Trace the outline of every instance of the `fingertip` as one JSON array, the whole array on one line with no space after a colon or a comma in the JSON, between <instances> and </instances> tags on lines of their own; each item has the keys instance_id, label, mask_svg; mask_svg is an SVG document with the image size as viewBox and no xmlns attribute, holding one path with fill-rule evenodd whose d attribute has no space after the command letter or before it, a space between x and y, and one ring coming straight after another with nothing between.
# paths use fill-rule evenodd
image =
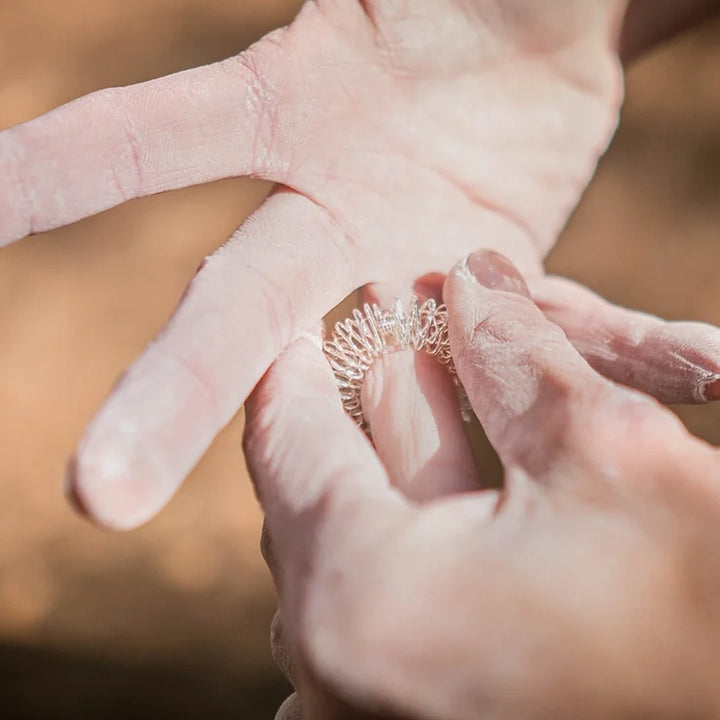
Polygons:
<instances>
[{"instance_id":1,"label":"fingertip","mask_svg":"<svg viewBox=\"0 0 720 720\"><path fill-rule=\"evenodd\" d=\"M101 528L118 531L127 531L135 529L149 521L165 505L171 494L165 493L157 483L148 481L149 474L138 472L127 459L116 452L105 450L101 452L79 451L68 464L65 480L65 493L71 506L83 517Z\"/></svg>"},{"instance_id":2,"label":"fingertip","mask_svg":"<svg viewBox=\"0 0 720 720\"><path fill-rule=\"evenodd\" d=\"M487 249L482 249L472 253L456 264L449 275L443 293L446 302L453 302L453 293L452 289L455 285L454 280L459 280L465 283L470 283L473 288L479 287L497 292L504 292L522 296L531 299L531 293L523 276L511 261L496 251Z\"/></svg>"}]
</instances>

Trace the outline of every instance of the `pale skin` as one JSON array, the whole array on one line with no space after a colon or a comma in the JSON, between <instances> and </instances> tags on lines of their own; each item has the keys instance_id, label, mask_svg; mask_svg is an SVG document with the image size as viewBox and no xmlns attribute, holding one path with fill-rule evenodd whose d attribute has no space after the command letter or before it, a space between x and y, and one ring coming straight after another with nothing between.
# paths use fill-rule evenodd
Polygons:
<instances>
[{"instance_id":1,"label":"pale skin","mask_svg":"<svg viewBox=\"0 0 720 720\"><path fill-rule=\"evenodd\" d=\"M133 198L230 176L250 175L278 182L281 189L201 268L167 327L120 381L81 441L69 477L71 496L93 521L114 528L135 528L159 511L280 352L292 345L267 375L250 401L246 449L275 549L266 551L278 584L285 624L275 623L275 649L300 692L281 709L281 718L398 717L432 719L715 718L720 711L714 671L718 663L717 452L693 438L655 402L611 383L590 368L670 402L701 402L719 396L720 333L698 323L670 323L612 306L581 287L544 276L542 261L588 182L614 130L622 98L621 48L630 56L710 2L672 4L632 3L615 0L320 0L306 5L296 21L228 61L128 88L101 91L0 134L0 245L74 221ZM437 277L478 246L501 251L517 267L484 252L452 272L445 286L456 363L474 407L505 467L505 490L481 490L485 477L474 464L446 375L428 359L388 359L368 380L364 400L375 434L375 450L343 414L327 366L312 340L297 340L341 298L360 285L381 301L410 291L438 294Z\"/></svg>"},{"instance_id":2,"label":"pale skin","mask_svg":"<svg viewBox=\"0 0 720 720\"><path fill-rule=\"evenodd\" d=\"M277 719L567 720L707 719L720 717L720 687L716 681L720 649L719 451L691 436L673 414L646 396L606 380L592 370L557 327L540 312L517 269L496 253L480 251L451 271L444 288L454 359L473 406L506 471L504 490L483 489L484 475L468 476L462 463L437 468L416 487L419 469L406 471L399 459L413 446L413 433L398 428L392 442L374 448L344 413L317 338L299 339L270 370L249 400L245 450L266 518L265 552L278 587L283 621L276 620L273 637L277 659L298 690L281 708ZM372 430L387 423L388 408L367 405ZM447 475L463 475L453 489Z\"/></svg>"},{"instance_id":3,"label":"pale skin","mask_svg":"<svg viewBox=\"0 0 720 720\"><path fill-rule=\"evenodd\" d=\"M133 198L230 176L250 175L276 181L281 188L200 269L167 327L123 376L87 430L69 467L69 492L76 503L95 523L128 529L145 522L162 508L223 426L233 416L275 357L350 291L364 285L379 298L403 295L427 273L446 273L460 257L481 246L501 251L525 274L539 303L601 372L671 402L700 402L718 395L720 335L715 328L693 323L673 324L612 306L582 288L544 279L542 261L584 189L615 128L622 97L621 43L630 55L710 3L697 0L651 10L630 37L623 28L627 3L621 0L322 0L307 3L291 26L268 35L238 57L132 87L100 91L0 134L0 245L65 224ZM437 372L427 369L426 390L442 382Z\"/></svg>"}]
</instances>

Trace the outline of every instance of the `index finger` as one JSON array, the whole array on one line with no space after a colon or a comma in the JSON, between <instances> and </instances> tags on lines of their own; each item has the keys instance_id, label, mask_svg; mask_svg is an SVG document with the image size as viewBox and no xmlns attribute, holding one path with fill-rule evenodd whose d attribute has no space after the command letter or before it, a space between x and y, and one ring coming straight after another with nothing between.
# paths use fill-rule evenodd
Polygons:
<instances>
[{"instance_id":1,"label":"index finger","mask_svg":"<svg viewBox=\"0 0 720 720\"><path fill-rule=\"evenodd\" d=\"M476 414L506 468L519 467L534 477L547 479L556 476L552 471L562 461L587 464L603 469L626 450L635 455L643 440L658 447L658 439L685 437L681 422L650 398L614 384L598 375L576 351L560 328L548 320L532 301L523 279L511 263L496 253L484 251L473 255L450 274L445 286L445 298L448 305L449 335L456 367Z\"/></svg>"}]
</instances>

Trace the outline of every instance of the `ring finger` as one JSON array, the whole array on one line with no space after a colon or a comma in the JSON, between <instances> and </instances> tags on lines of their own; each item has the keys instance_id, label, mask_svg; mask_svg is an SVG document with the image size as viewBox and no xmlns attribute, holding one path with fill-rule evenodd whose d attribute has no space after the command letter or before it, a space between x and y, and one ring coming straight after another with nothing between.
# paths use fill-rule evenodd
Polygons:
<instances>
[{"instance_id":1,"label":"ring finger","mask_svg":"<svg viewBox=\"0 0 720 720\"><path fill-rule=\"evenodd\" d=\"M370 426L375 447L393 483L411 500L423 502L445 495L479 489L479 482L472 451L464 429L455 385L447 369L435 358L425 353L408 351L381 355L365 376L362 391L363 413ZM398 297L407 307L414 295L410 288L383 283L366 286L361 295L363 300L389 309ZM421 304L430 298L440 303L442 279L416 285L415 292Z\"/></svg>"}]
</instances>

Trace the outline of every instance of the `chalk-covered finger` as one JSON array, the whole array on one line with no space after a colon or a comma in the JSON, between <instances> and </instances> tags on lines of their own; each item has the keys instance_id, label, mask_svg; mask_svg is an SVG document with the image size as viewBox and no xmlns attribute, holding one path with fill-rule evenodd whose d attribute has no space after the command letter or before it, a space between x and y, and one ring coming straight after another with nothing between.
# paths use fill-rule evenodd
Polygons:
<instances>
[{"instance_id":1,"label":"chalk-covered finger","mask_svg":"<svg viewBox=\"0 0 720 720\"><path fill-rule=\"evenodd\" d=\"M665 403L699 403L720 399L720 328L700 322L665 321L655 316L617 306L578 284L559 277L538 278L531 286L533 298L549 319L562 328L574 346L593 368L608 378L651 395Z\"/></svg>"},{"instance_id":2,"label":"chalk-covered finger","mask_svg":"<svg viewBox=\"0 0 720 720\"><path fill-rule=\"evenodd\" d=\"M546 475L558 461L588 462L593 467L602 459L609 462L619 447L617 442L606 442L610 433L625 427L635 419L645 427L649 421L677 429L680 425L677 420L650 399L609 382L594 371L573 347L561 329L545 317L531 299L526 284L518 272L504 257L489 251L480 251L454 269L445 284L445 298L448 305L450 340L457 369L476 414L506 468L519 466L532 476Z\"/></svg>"}]
</instances>

